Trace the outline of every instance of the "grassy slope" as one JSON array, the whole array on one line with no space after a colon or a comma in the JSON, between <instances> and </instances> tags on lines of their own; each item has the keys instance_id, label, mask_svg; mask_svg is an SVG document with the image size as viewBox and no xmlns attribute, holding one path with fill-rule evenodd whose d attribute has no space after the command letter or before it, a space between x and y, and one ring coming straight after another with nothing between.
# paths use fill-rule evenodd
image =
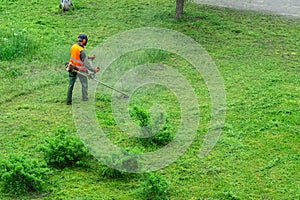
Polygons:
<instances>
[{"instance_id":1,"label":"grassy slope","mask_svg":"<svg viewBox=\"0 0 300 200\"><path fill-rule=\"evenodd\" d=\"M3 83L0 89L1 94L0 119L0 150L2 157L12 154L22 154L42 158L38 148L45 136L52 135L53 130L58 126L64 125L75 132L71 109L64 104L67 82L67 77L61 65L68 57L68 49L78 34L85 31L90 37L88 51L112 35L135 27L153 26L174 29L191 37L201 44L212 56L222 74L226 88L228 108L224 132L213 151L201 161L196 155L200 148L202 136L207 127L199 127L199 134L187 153L175 163L158 172L171 183L171 199L226 199L235 197L242 199L299 199L299 169L300 163L299 156L299 120L299 79L300 31L299 20L292 20L266 15L200 6L188 5L185 18L180 21L173 20L174 3L169 1L145 1L139 0L131 1L81 1L80 5L75 1L78 10L63 14L57 8L57 2L39 1L30 0L17 4L5 4L1 0L1 29L13 28L26 29L39 48L32 58L21 58L10 61L1 62L0 77ZM139 185L139 176L127 178L123 180L109 180L102 177L97 170L93 163L91 168L67 169L55 172L50 178L52 185L46 199L118 199L131 199L138 198L135 192ZM207 124L209 116L204 107L202 124ZM202 100L201 88L196 89L199 100ZM12 69L22 73L15 75L8 74ZM11 198L4 194L0 194L0 199ZM172 64L172 58L164 62ZM193 74L188 78L193 79Z\"/></svg>"}]
</instances>

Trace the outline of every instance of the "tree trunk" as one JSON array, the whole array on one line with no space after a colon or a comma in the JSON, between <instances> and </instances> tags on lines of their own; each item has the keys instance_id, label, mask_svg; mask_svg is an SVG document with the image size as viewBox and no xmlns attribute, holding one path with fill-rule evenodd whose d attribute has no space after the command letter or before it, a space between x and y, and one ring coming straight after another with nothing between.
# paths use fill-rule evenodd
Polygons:
<instances>
[{"instance_id":1,"label":"tree trunk","mask_svg":"<svg viewBox=\"0 0 300 200\"><path fill-rule=\"evenodd\" d=\"M186 0L176 0L176 5L175 18L180 19L178 18L182 18L183 14L184 2Z\"/></svg>"}]
</instances>

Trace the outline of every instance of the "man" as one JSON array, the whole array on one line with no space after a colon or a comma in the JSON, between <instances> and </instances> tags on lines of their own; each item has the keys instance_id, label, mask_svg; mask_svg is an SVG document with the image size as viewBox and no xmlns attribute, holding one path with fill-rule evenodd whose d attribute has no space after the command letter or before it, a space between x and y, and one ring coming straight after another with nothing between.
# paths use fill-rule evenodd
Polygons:
<instances>
[{"instance_id":1,"label":"man","mask_svg":"<svg viewBox=\"0 0 300 200\"><path fill-rule=\"evenodd\" d=\"M69 78L69 84L67 96L67 104L70 105L72 104L72 96L73 90L77 77L78 77L81 83L82 89L82 100L87 102L88 98L88 81L87 77L81 74L77 73L76 74L76 70L87 74L89 70L96 73L101 69L97 68L93 68L89 62L88 59L92 59L92 60L96 57L94 56L87 56L83 48L87 45L88 39L87 35L83 34L80 34L78 38L78 43L73 45L71 48L70 52L71 56L70 60L68 64Z\"/></svg>"}]
</instances>

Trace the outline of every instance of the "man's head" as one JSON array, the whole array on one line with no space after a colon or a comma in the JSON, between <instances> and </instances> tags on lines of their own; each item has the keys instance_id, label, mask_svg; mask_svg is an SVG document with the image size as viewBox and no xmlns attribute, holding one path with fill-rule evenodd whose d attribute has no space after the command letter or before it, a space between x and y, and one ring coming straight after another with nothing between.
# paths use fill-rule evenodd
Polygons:
<instances>
[{"instance_id":1,"label":"man's head","mask_svg":"<svg viewBox=\"0 0 300 200\"><path fill-rule=\"evenodd\" d=\"M87 35L83 34L80 34L78 37L78 42L81 42L85 47L87 45L88 39Z\"/></svg>"}]
</instances>

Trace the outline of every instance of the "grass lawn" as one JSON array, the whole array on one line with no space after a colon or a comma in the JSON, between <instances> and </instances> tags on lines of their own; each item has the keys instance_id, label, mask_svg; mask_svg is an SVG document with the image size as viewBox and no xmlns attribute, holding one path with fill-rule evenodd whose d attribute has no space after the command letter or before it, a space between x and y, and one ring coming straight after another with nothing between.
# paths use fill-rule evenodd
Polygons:
<instances>
[{"instance_id":1,"label":"grass lawn","mask_svg":"<svg viewBox=\"0 0 300 200\"><path fill-rule=\"evenodd\" d=\"M168 197L172 199L300 199L300 193L300 31L299 19L187 3L183 19L178 20L174 19L175 1L133 0L122 1L92 0L74 1L75 10L63 13L58 8L58 1L35 0L17 1L0 0L0 78L2 83L0 89L0 159L6 159L11 155L23 155L43 161L43 156L40 146L44 144L46 137L53 137L58 127L65 127L72 135L77 136L72 107L65 104L68 81L68 75L64 68L64 64L69 58L69 49L80 33L87 33L89 40L86 51L91 54L94 48L108 40L113 36L134 28L153 27L173 30L192 38L208 52L216 65L222 77L226 94L226 118L222 133L212 151L203 159L198 156L211 119L211 105L209 93L204 80L187 60L171 53L153 49L130 52L113 62L103 73L103 81L112 84L117 78L114 74L123 73L139 65L155 63L171 66L183 75L193 89L199 104L199 126L193 141L185 153L177 160L164 168L153 173L164 178L169 184ZM141 199L140 192L144 174L130 174L120 178L110 178L103 175L104 164L97 162L96 158L91 158L86 166L51 170L44 193L32 193L19 197L0 191L0 199L111 199ZM96 116L99 124L113 143L125 149L147 152L157 150L161 147L142 145L138 139L129 137L126 133L122 132L114 120L111 103L111 90L99 85L95 97ZM159 109L165 110L175 133L179 125L181 110L174 94L164 87L151 84L137 90L130 100L129 106L137 105L148 111L159 103ZM89 85L96 84L90 80ZM95 64L102 63L99 59Z\"/></svg>"}]
</instances>

